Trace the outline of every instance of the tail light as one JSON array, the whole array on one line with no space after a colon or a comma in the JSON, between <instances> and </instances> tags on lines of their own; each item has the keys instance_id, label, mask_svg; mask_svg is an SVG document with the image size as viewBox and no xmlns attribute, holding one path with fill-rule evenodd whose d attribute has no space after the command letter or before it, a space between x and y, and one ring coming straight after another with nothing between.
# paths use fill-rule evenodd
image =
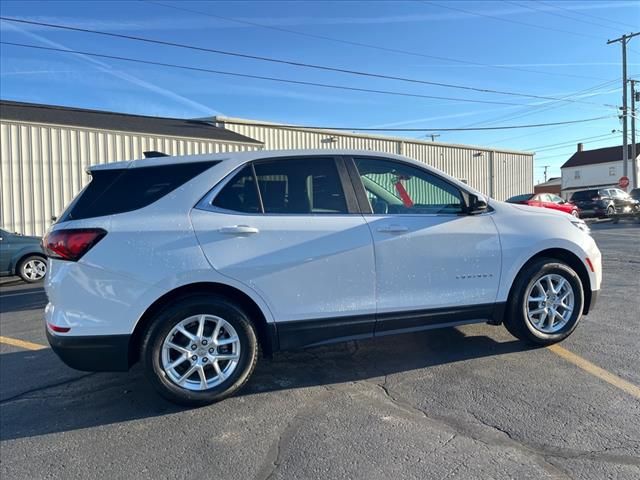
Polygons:
<instances>
[{"instance_id":1,"label":"tail light","mask_svg":"<svg viewBox=\"0 0 640 480\"><path fill-rule=\"evenodd\" d=\"M84 229L73 229L59 230L51 232L43 239L43 247L47 255L52 258L73 261L77 261L102 239L108 233L104 230L99 228L88 228Z\"/></svg>"}]
</instances>

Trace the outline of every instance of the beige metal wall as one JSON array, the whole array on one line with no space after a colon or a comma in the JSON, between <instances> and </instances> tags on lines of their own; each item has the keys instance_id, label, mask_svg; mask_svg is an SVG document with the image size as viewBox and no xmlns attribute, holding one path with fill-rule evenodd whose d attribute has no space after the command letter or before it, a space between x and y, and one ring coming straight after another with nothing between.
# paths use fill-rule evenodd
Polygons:
<instances>
[{"instance_id":1,"label":"beige metal wall","mask_svg":"<svg viewBox=\"0 0 640 480\"><path fill-rule=\"evenodd\" d=\"M399 138L355 134L328 130L312 130L284 128L262 122L253 125L250 120L222 117L215 117L216 124L264 143L264 149L358 149L400 154L416 159L465 181L471 186L501 201L514 195L533 191L533 155L528 153L495 150L465 145L454 145L423 141L416 141Z\"/></svg>"},{"instance_id":2,"label":"beige metal wall","mask_svg":"<svg viewBox=\"0 0 640 480\"><path fill-rule=\"evenodd\" d=\"M146 134L96 130L76 127L26 123L2 120L0 124L0 226L4 229L30 235L42 235L51 223L51 217L60 215L64 208L89 180L85 170L90 165L141 158L144 151L155 150L174 155L256 150L258 146L251 144L229 143L200 139L158 136Z\"/></svg>"}]
</instances>

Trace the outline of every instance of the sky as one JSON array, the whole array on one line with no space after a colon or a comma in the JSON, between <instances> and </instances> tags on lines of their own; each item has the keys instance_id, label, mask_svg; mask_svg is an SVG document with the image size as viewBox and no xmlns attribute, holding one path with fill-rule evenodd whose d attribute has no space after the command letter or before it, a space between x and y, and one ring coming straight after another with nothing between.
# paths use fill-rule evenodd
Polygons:
<instances>
[{"instance_id":1,"label":"sky","mask_svg":"<svg viewBox=\"0 0 640 480\"><path fill-rule=\"evenodd\" d=\"M438 133L437 141L535 152L535 183L543 180L546 165L548 177L560 176L560 167L583 141L586 150L621 144L622 67L620 42L608 46L606 41L640 29L640 1L556 0L472 1L226 1L212 2L156 0L71 2L2 0L0 10L3 17L77 27L256 56L407 79L411 81L350 74L46 27L1 20L1 41L81 51L212 70L361 89L395 92L395 95L277 82L0 44L0 97L4 99L170 117L193 118L221 115L292 124L356 128L415 128L421 132L387 132L391 135L425 139ZM492 131L442 131L438 129L523 125L601 118L567 125ZM628 76L640 80L640 35L628 42Z\"/></svg>"}]
</instances>

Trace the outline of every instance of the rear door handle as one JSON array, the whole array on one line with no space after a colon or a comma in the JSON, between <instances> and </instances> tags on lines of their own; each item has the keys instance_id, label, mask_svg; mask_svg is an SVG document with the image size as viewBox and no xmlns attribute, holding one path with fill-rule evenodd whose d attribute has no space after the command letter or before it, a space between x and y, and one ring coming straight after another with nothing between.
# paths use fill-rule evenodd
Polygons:
<instances>
[{"instance_id":1,"label":"rear door handle","mask_svg":"<svg viewBox=\"0 0 640 480\"><path fill-rule=\"evenodd\" d=\"M387 226L378 228L378 232L385 233L404 233L409 231L409 228L405 226L399 225L391 225Z\"/></svg>"},{"instance_id":2,"label":"rear door handle","mask_svg":"<svg viewBox=\"0 0 640 480\"><path fill-rule=\"evenodd\" d=\"M219 232L224 234L237 235L255 234L259 233L259 229L257 228L246 225L235 225L233 226L229 226L220 228Z\"/></svg>"}]
</instances>

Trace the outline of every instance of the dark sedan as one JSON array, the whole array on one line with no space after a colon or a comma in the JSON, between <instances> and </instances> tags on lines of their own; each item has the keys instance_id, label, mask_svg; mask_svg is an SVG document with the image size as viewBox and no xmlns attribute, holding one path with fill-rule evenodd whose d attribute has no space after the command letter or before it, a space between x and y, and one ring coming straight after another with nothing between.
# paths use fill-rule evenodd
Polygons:
<instances>
[{"instance_id":1,"label":"dark sedan","mask_svg":"<svg viewBox=\"0 0 640 480\"><path fill-rule=\"evenodd\" d=\"M26 236L0 229L0 276L18 275L25 281L30 283L39 281L43 279L47 271L47 260L41 246L41 237Z\"/></svg>"}]
</instances>

